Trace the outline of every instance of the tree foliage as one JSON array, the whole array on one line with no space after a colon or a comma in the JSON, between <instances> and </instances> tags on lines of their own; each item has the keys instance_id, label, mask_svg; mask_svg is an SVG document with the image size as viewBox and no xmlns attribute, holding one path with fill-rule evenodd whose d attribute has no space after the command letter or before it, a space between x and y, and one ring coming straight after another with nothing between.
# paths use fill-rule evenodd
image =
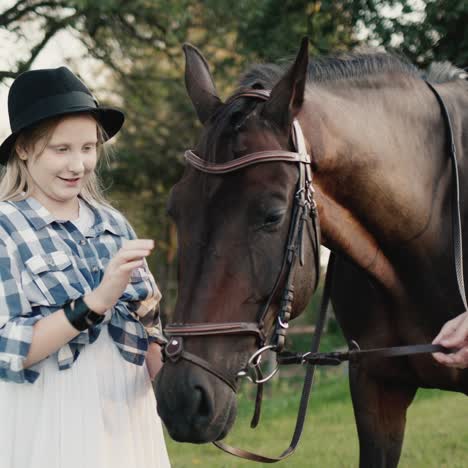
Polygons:
<instances>
[{"instance_id":1,"label":"tree foliage","mask_svg":"<svg viewBox=\"0 0 468 468\"><path fill-rule=\"evenodd\" d=\"M310 38L312 54L316 55L349 50L362 44L393 47L421 66L435 59L451 60L458 65L468 65L468 4L466 0L429 0L425 2L414 0L256 0L239 0L234 3L229 0L15 0L0 8L0 31L20 40L28 35L27 28L33 26L38 32L29 45L26 55L17 57L11 69L0 70L0 82L32 67L39 53L58 32L66 30L81 41L90 56L100 61L112 74L112 78L106 85L125 109L128 121L115 146L116 157L104 173L113 200L131 219L140 235L155 238L158 246L152 267L167 293L174 278L175 233L165 214L165 206L170 188L180 176L183 169L182 156L184 149L195 144L199 127L184 88L182 43L189 40L201 49L211 65L221 96L226 97L235 86L238 75L251 62L276 60L294 55L303 35Z\"/></svg>"},{"instance_id":2,"label":"tree foliage","mask_svg":"<svg viewBox=\"0 0 468 468\"><path fill-rule=\"evenodd\" d=\"M464 0L428 0L424 1L404 0L405 1L375 2L362 2L366 4L362 11L362 19L370 31L370 38L376 43L391 46L396 37L398 40L397 51L415 63L423 67L427 66L430 62L447 60L460 67L466 67L468 63L468 2ZM382 17L382 10L386 7L394 10L390 18Z\"/></svg>"}]
</instances>

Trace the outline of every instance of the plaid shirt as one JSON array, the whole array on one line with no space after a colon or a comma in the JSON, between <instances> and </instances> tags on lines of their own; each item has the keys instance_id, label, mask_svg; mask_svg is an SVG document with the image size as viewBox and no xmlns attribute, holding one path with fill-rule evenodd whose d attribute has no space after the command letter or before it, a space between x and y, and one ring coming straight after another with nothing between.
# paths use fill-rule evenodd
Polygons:
<instances>
[{"instance_id":1,"label":"plaid shirt","mask_svg":"<svg viewBox=\"0 0 468 468\"><path fill-rule=\"evenodd\" d=\"M84 295L96 288L99 284L109 261L120 248L124 239L134 239L136 235L127 221L118 211L99 205L88 205L94 213L94 225L83 235L72 222L56 220L34 197L18 202L0 202L0 378L20 383L27 381L32 383L37 379L42 363L24 369L23 363L31 344L34 324L42 318L62 308L65 303ZM118 302L107 314L104 322L81 333L56 353L59 369L68 369L78 357L83 346L96 340L103 326L108 326L110 334L124 359L139 366L144 363L148 341L163 341L157 305L161 296L154 279L146 266L133 271L128 285Z\"/></svg>"}]
</instances>

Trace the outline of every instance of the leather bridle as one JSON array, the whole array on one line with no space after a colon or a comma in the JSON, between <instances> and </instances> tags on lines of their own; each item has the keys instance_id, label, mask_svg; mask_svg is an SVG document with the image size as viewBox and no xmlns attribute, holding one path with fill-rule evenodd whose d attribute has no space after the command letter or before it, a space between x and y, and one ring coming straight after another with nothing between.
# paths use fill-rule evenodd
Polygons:
<instances>
[{"instance_id":1,"label":"leather bridle","mask_svg":"<svg viewBox=\"0 0 468 468\"><path fill-rule=\"evenodd\" d=\"M320 233L312 183L311 159L307 151L303 134L299 123L296 119L292 125L292 139L296 151L275 150L251 153L226 163L211 163L199 157L191 149L185 152L185 159L199 171L211 174L225 174L243 169L255 164L274 162L284 162L298 164L299 174L293 205L288 237L280 271L274 286L259 313L256 322L194 323L174 323L167 325L164 331L169 337L165 350L165 357L171 361L186 360L201 367L227 384L236 392L237 387L236 383L238 377L247 377L255 383L264 383L276 374L277 368L266 377L261 374L259 365L262 354L268 350L279 352L283 349L286 331L289 325L294 297L294 279L299 257L300 265L304 264L305 235L307 230L311 229L310 236L315 257L316 279L314 291L318 282L320 265L319 261L320 243ZM183 343L185 337L214 335L252 335L256 337L259 349L248 360L245 367L232 377L204 359L185 350ZM272 301L276 295L281 282L286 278L274 332L269 344L267 344L268 331L265 326ZM229 101L245 97L267 100L270 92L263 90L248 90L234 95Z\"/></svg>"}]
</instances>

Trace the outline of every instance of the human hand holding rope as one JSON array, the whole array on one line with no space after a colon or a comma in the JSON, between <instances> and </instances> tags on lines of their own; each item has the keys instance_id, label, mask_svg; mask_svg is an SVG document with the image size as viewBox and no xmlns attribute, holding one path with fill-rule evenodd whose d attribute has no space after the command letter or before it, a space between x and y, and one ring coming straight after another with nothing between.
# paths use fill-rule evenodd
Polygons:
<instances>
[{"instance_id":1,"label":"human hand holding rope","mask_svg":"<svg viewBox=\"0 0 468 468\"><path fill-rule=\"evenodd\" d=\"M450 354L434 353L433 357L440 363L450 367L463 368L468 368L468 311L461 314L455 318L447 322L433 341L433 344L439 344L447 348L455 348L459 350Z\"/></svg>"}]
</instances>

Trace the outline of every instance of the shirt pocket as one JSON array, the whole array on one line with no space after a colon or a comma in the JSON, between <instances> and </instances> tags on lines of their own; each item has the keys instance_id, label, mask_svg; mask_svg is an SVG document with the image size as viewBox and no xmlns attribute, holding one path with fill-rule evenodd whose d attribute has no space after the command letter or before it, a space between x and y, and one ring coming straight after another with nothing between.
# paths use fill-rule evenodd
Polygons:
<instances>
[{"instance_id":1,"label":"shirt pocket","mask_svg":"<svg viewBox=\"0 0 468 468\"><path fill-rule=\"evenodd\" d=\"M23 286L25 294L32 305L55 306L61 306L67 302L81 296L83 288L79 281L75 266L70 257L64 251L57 251L46 254L36 255L28 259L25 263L26 268L23 273Z\"/></svg>"}]
</instances>

